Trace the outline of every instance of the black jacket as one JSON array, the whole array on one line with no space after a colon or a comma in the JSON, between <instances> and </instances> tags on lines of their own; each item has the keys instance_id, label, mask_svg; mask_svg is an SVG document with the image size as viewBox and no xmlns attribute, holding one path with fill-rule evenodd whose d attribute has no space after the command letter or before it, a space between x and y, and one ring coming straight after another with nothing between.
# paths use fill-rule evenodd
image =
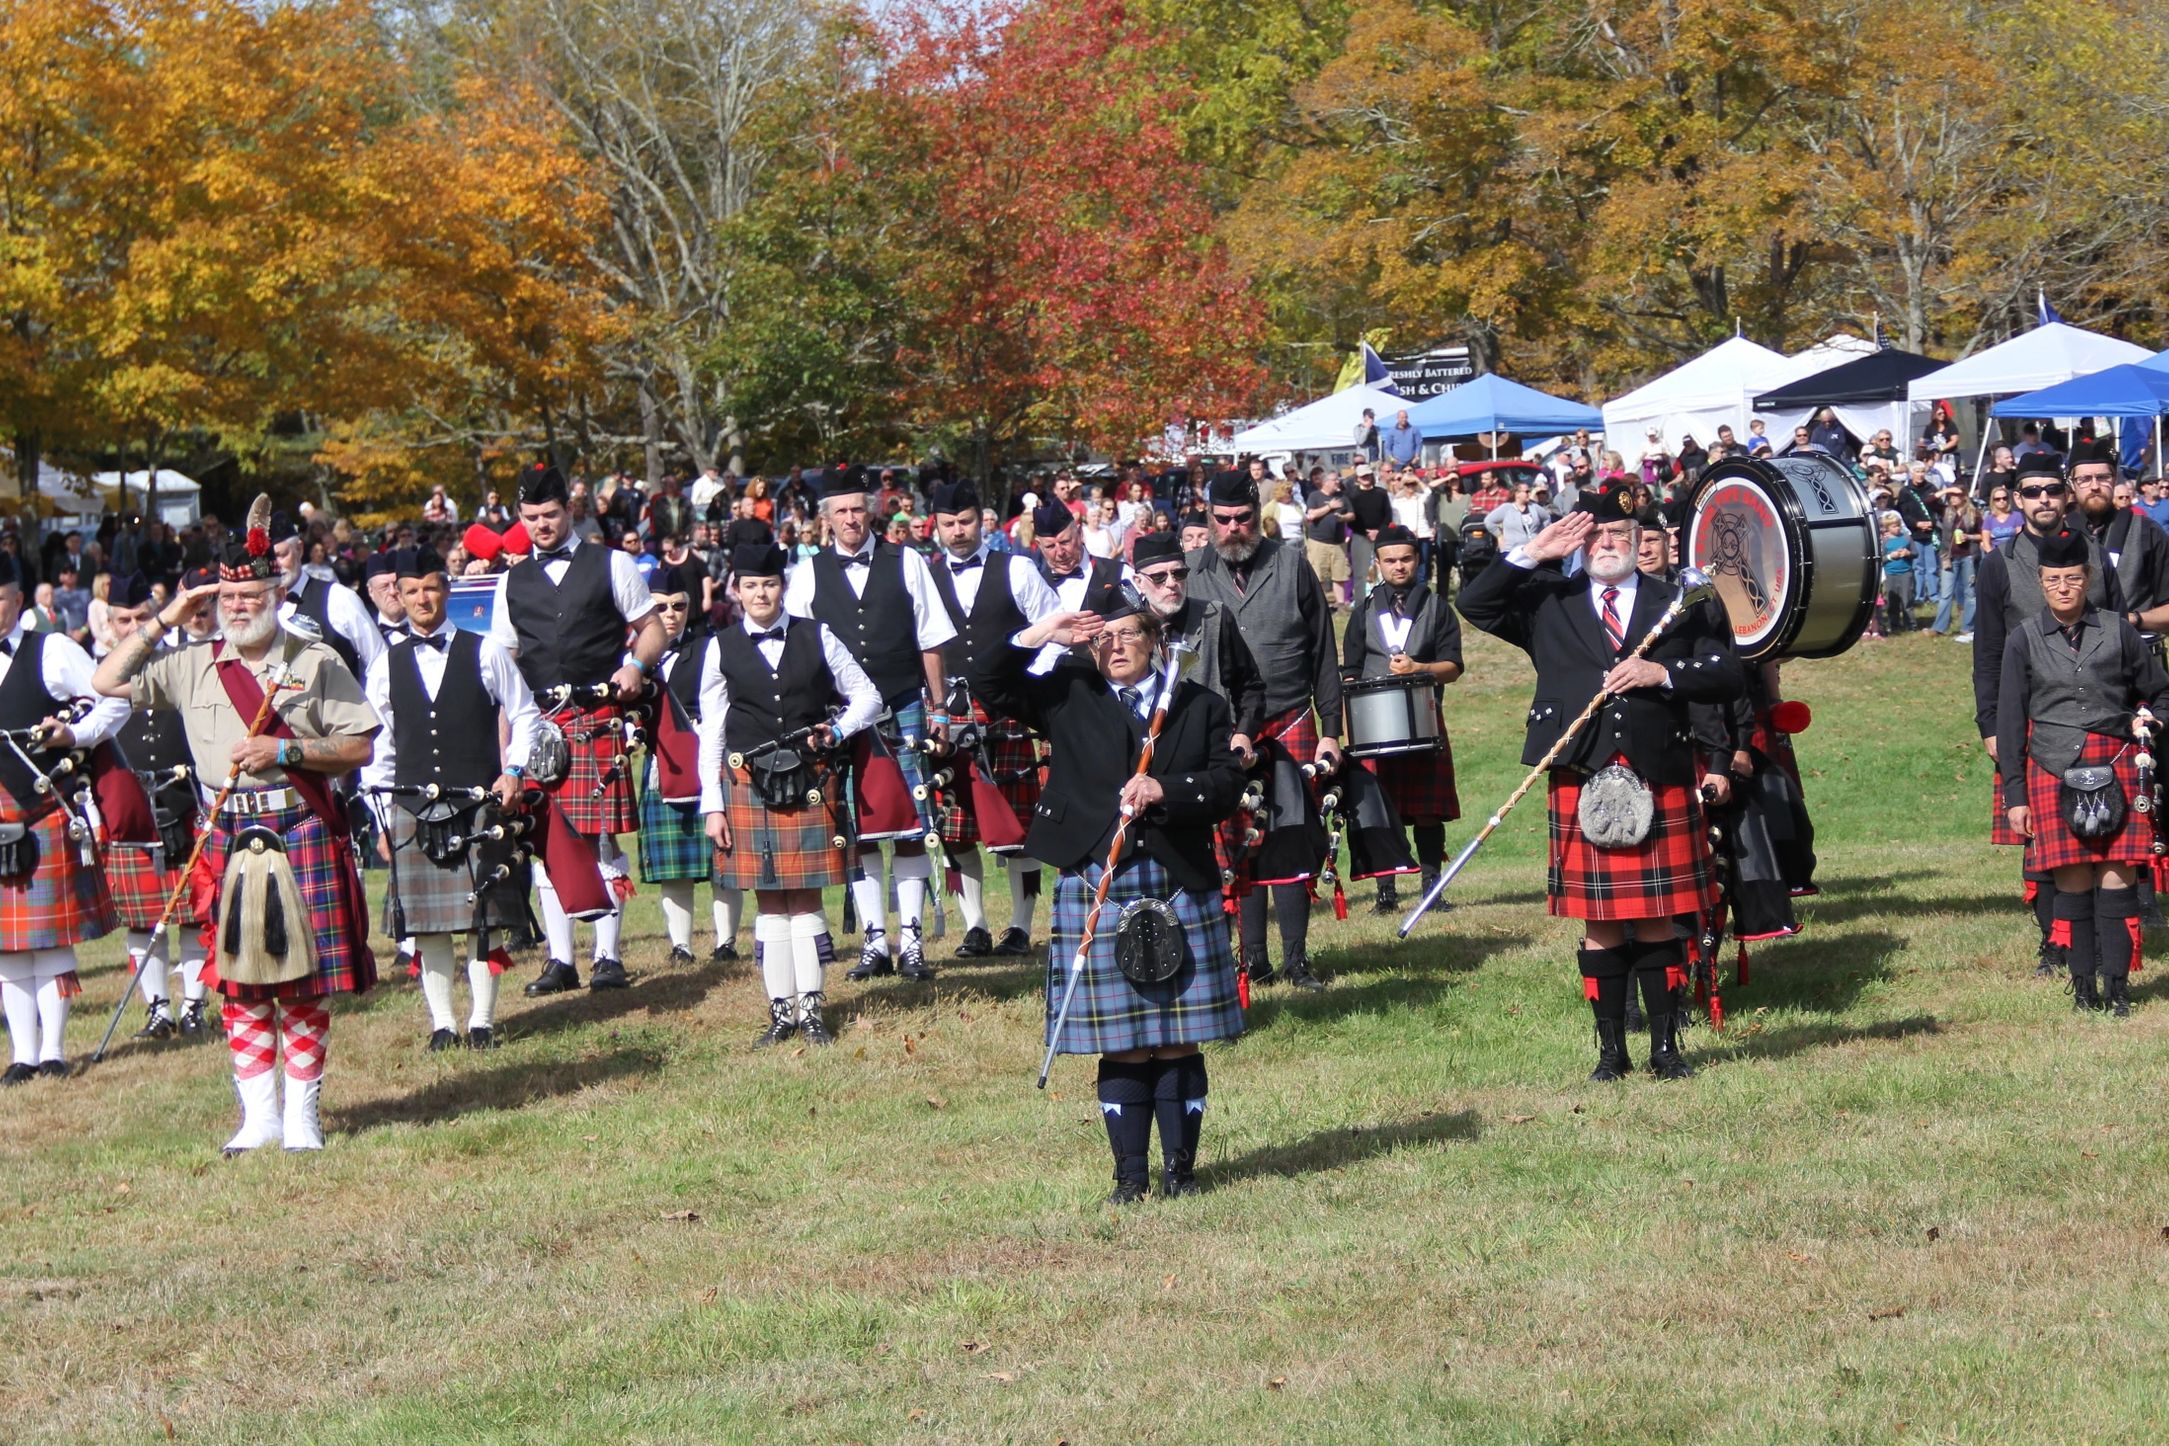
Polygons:
<instances>
[{"instance_id":1,"label":"black jacket","mask_svg":"<svg viewBox=\"0 0 2169 1446\"><path fill-rule=\"evenodd\" d=\"M1502 560L1466 584L1458 606L1468 623L1528 651L1537 671L1535 698L1528 715L1522 764L1535 766L1602 686L1603 677L1619 659L1609 645L1590 598L1592 580L1584 573L1569 578L1556 565L1522 569ZM1729 702L1746 684L1741 661L1711 627L1707 608L1688 608L1644 656L1669 668L1671 688L1644 688L1614 697L1553 764L1593 771L1621 753L1640 776L1655 784L1691 784L1694 780L1694 748L1689 729L1688 704ZM1631 652L1678 594L1676 586L1645 574L1638 580L1633 612L1625 622L1626 651Z\"/></svg>"},{"instance_id":2,"label":"black jacket","mask_svg":"<svg viewBox=\"0 0 2169 1446\"><path fill-rule=\"evenodd\" d=\"M1093 665L1076 655L1063 656L1046 676L1034 677L1026 672L1036 653L1011 646L996 648L978 660L972 684L992 714L1022 719L1051 740L1052 754L1047 780L1030 822L1025 848L1031 856L1066 872L1103 861L1116 823L1120 791L1135 771L1146 724L1121 702ZM1149 768L1165 789L1164 801L1133 822L1127 840L1164 865L1177 888L1216 891L1221 881L1213 847L1213 827L1232 813L1243 784L1243 773L1228 746L1233 723L1225 701L1198 683L1179 680Z\"/></svg>"}]
</instances>

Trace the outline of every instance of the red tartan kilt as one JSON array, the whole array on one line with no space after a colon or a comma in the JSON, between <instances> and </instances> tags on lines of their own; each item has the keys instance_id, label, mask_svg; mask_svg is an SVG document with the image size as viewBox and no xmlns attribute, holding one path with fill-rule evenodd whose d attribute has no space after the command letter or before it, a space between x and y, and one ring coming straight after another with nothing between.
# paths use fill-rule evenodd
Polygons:
<instances>
[{"instance_id":1,"label":"red tartan kilt","mask_svg":"<svg viewBox=\"0 0 2169 1446\"><path fill-rule=\"evenodd\" d=\"M1316 762L1319 739L1312 710L1307 703L1264 723L1258 737L1278 741L1300 765Z\"/></svg>"},{"instance_id":2,"label":"red tartan kilt","mask_svg":"<svg viewBox=\"0 0 2169 1446\"><path fill-rule=\"evenodd\" d=\"M203 981L226 997L246 1001L311 999L336 993L362 993L374 986L379 975L365 933L350 927L339 879L353 864L347 843L335 839L319 815L304 803L274 812L224 816L211 823L187 903L191 922L200 929L207 954ZM267 828L282 838L316 942L316 972L301 979L276 985L254 985L220 979L218 972L219 944L215 921L233 834L251 825Z\"/></svg>"},{"instance_id":3,"label":"red tartan kilt","mask_svg":"<svg viewBox=\"0 0 2169 1446\"><path fill-rule=\"evenodd\" d=\"M1019 821L1028 826L1041 791L1038 741L1020 725L1006 722L988 723L982 710L975 709L975 718L986 731L986 755L993 769L993 781ZM958 782L937 792L935 823L944 845L951 849L969 849L983 842L976 816L966 804L969 790ZM997 852L1019 852L1022 846Z\"/></svg>"},{"instance_id":4,"label":"red tartan kilt","mask_svg":"<svg viewBox=\"0 0 2169 1446\"><path fill-rule=\"evenodd\" d=\"M1577 815L1583 775L1568 769L1554 769L1549 777L1550 866L1548 884L1550 914L1587 920L1627 920L1697 913L1705 903L1708 874L1708 843L1700 804L1693 788L1684 784L1650 784L1655 809L1649 834L1638 847L1601 850L1582 836Z\"/></svg>"},{"instance_id":5,"label":"red tartan kilt","mask_svg":"<svg viewBox=\"0 0 2169 1446\"><path fill-rule=\"evenodd\" d=\"M2001 775L1992 768L1990 777L1991 785L1991 844L2007 846L2026 846L2028 841L2010 826L2003 800L2003 787ZM2034 867L2029 860L2025 866L2029 868Z\"/></svg>"},{"instance_id":6,"label":"red tartan kilt","mask_svg":"<svg viewBox=\"0 0 2169 1446\"><path fill-rule=\"evenodd\" d=\"M2116 785L2126 793L2126 817L2117 832L2103 839L2083 840L2071 831L2060 805L2060 779L2027 758L2027 796L2035 834L2027 847L2026 868L2043 873L2066 867L2115 863L2149 865L2152 861L2153 830L2150 816L2129 808L2138 788L2137 747L2132 742L2090 733L2075 766L2115 765Z\"/></svg>"},{"instance_id":7,"label":"red tartan kilt","mask_svg":"<svg viewBox=\"0 0 2169 1446\"><path fill-rule=\"evenodd\" d=\"M1450 743L1441 727L1441 747L1435 751L1386 755L1366 760L1379 780L1382 790L1393 803L1404 824L1453 822L1461 817Z\"/></svg>"},{"instance_id":8,"label":"red tartan kilt","mask_svg":"<svg viewBox=\"0 0 2169 1446\"><path fill-rule=\"evenodd\" d=\"M163 870L163 847L117 843L109 845L103 856L105 872L121 927L146 932L156 927L179 876L179 867ZM176 911L176 919L184 917L181 909Z\"/></svg>"},{"instance_id":9,"label":"red tartan kilt","mask_svg":"<svg viewBox=\"0 0 2169 1446\"><path fill-rule=\"evenodd\" d=\"M844 832L838 800L825 788L820 804L780 810L767 809L756 797L748 774L742 769L731 771L726 807L733 848L717 855L715 882L718 887L760 890L817 889L843 883L848 869L845 850L835 842Z\"/></svg>"},{"instance_id":10,"label":"red tartan kilt","mask_svg":"<svg viewBox=\"0 0 2169 1446\"><path fill-rule=\"evenodd\" d=\"M20 878L0 878L0 952L12 953L66 947L111 933L118 923L104 873L97 865L84 865L75 844L67 838L66 818L57 808L29 826L35 839L36 860L30 873Z\"/></svg>"},{"instance_id":11,"label":"red tartan kilt","mask_svg":"<svg viewBox=\"0 0 2169 1446\"><path fill-rule=\"evenodd\" d=\"M617 710L574 708L551 716L553 721L564 731L571 760L567 777L551 792L574 831L590 837L636 832L638 827L629 764L621 766L616 777L596 797L596 788L620 750L622 735L618 727Z\"/></svg>"}]
</instances>

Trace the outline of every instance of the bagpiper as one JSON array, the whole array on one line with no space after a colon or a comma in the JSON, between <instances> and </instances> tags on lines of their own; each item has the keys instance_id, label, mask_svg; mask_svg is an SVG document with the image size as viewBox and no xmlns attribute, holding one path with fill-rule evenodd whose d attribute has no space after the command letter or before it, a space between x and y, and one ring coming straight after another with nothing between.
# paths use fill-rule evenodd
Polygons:
<instances>
[{"instance_id":1,"label":"bagpiper","mask_svg":"<svg viewBox=\"0 0 2169 1446\"><path fill-rule=\"evenodd\" d=\"M822 889L844 881L847 868L842 811L847 805L814 760L875 721L882 710L881 692L826 624L784 612L786 555L772 543L738 545L732 554L733 587L743 615L701 652L701 805L707 835L719 853L718 878L731 887L756 893L755 954L769 1000L769 1024L755 1046L769 1047L797 1034L815 1045L833 1041L824 1017L824 967L835 952L822 910Z\"/></svg>"},{"instance_id":2,"label":"bagpiper","mask_svg":"<svg viewBox=\"0 0 2169 1446\"><path fill-rule=\"evenodd\" d=\"M53 781L63 754L94 746L115 734L129 711L120 701L103 697L84 715L69 721L70 704L93 694L93 664L81 647L63 634L26 628L23 593L13 558L0 553L0 727L9 737L0 747L0 993L13 1057L0 1082L12 1086L34 1078L67 1076L64 1034L71 997L80 992L74 947L112 932L118 922L105 876L98 865L87 820L67 798L74 790Z\"/></svg>"},{"instance_id":3,"label":"bagpiper","mask_svg":"<svg viewBox=\"0 0 2169 1446\"><path fill-rule=\"evenodd\" d=\"M557 467L536 462L521 472L518 511L534 552L515 561L498 581L489 636L512 654L538 705L566 740L569 763L561 779L536 781L553 796L571 829L589 840L614 896L610 910L596 919L589 989L622 989L630 983L620 956L623 896L631 886L617 836L637 829L630 777L620 761L621 704L639 698L660 660L664 633L647 584L633 558L618 549L585 543L571 528L570 489ZM578 989L573 921L539 859L533 875L549 954L544 969L523 991L532 998ZM575 690L608 691L608 700Z\"/></svg>"},{"instance_id":4,"label":"bagpiper","mask_svg":"<svg viewBox=\"0 0 2169 1446\"><path fill-rule=\"evenodd\" d=\"M510 655L491 637L455 628L445 619L450 584L443 558L425 548L399 550L393 561L406 625L371 667L363 688L383 726L361 781L379 820L378 850L392 871L385 906L385 931L392 939L412 939L431 1028L429 1050L494 1048L497 980L507 957L490 946L490 934L524 924L526 876L515 868L498 877L485 877L478 839L484 827L509 828L521 798L538 715L532 694ZM470 989L470 1008L464 1037L454 1029L455 935L468 939L464 970ZM477 791L494 798L499 823L481 823L484 800ZM500 748L499 717L507 735Z\"/></svg>"},{"instance_id":5,"label":"bagpiper","mask_svg":"<svg viewBox=\"0 0 2169 1446\"><path fill-rule=\"evenodd\" d=\"M136 979L147 1006L147 1022L135 1037L150 1041L201 1032L207 993L202 977L205 953L199 932L185 927L178 912L169 921L166 908L180 882L197 830L199 799L188 742L180 716L171 710L132 708L115 738L150 799L159 838L146 842L112 841L105 856L106 873ZM151 585L141 572L113 581L108 601L113 635L122 638L140 629L150 617ZM170 955L177 952L183 1003L178 1019L171 1012L168 973ZM160 647L185 646L192 641L184 627L164 633Z\"/></svg>"},{"instance_id":6,"label":"bagpiper","mask_svg":"<svg viewBox=\"0 0 2169 1446\"><path fill-rule=\"evenodd\" d=\"M95 690L142 708L172 709L182 716L196 777L205 794L208 835L191 884L193 922L207 931L206 981L220 992L243 1121L225 1148L230 1156L282 1141L287 1150L319 1150L324 1144L318 1108L328 1048L330 994L364 992L376 982L366 902L355 866L345 811L333 799L329 780L368 763L380 725L357 680L330 647L280 625L285 582L271 554L269 499L259 495L240 535L228 539L217 583L182 593L100 662ZM204 597L216 595L223 639L210 645L163 649L157 645ZM286 1088L282 1111L274 1072L283 1050Z\"/></svg>"},{"instance_id":7,"label":"bagpiper","mask_svg":"<svg viewBox=\"0 0 2169 1446\"><path fill-rule=\"evenodd\" d=\"M1028 820L1040 796L1040 742L1020 720L990 714L969 684L977 659L1060 606L1031 558L992 550L985 538L979 496L970 482L936 482L929 491L929 507L941 553L930 570L956 635L942 648L945 709L936 722L944 735L952 738L968 727L981 729L992 779L1018 820ZM1041 889L1040 864L1017 846L1000 852L1011 896L1011 921L998 942L991 939L985 915L979 826L960 772L957 783L944 795L937 822L948 857L958 874L960 910L965 928L957 957L1020 956L1030 953L1030 930ZM949 713L947 704L964 703L962 713Z\"/></svg>"},{"instance_id":8,"label":"bagpiper","mask_svg":"<svg viewBox=\"0 0 2169 1446\"><path fill-rule=\"evenodd\" d=\"M710 883L715 943L709 961L717 965L737 960L734 938L743 903L743 890L724 884L699 805L697 776L675 786L692 788L690 796L670 797L661 746L650 748L639 806L641 880L657 887L671 950L671 965L692 965L693 908L697 883ZM658 669L662 690L695 729L701 717L700 687L706 656L714 640L694 602L701 594L706 575L693 563L660 567L649 585L664 629L664 649Z\"/></svg>"},{"instance_id":9,"label":"bagpiper","mask_svg":"<svg viewBox=\"0 0 2169 1446\"><path fill-rule=\"evenodd\" d=\"M856 469L837 469L824 477L821 506L830 528L831 545L791 568L783 604L791 616L821 621L844 646L881 693L885 713L875 726L900 767L918 813L911 836L894 838L892 864L900 939L893 962L885 927L887 894L883 887L880 841L862 837L851 890L864 933L860 959L845 977L858 980L898 973L910 980L931 980L935 973L924 961L921 920L932 870L926 840L934 831L923 748L927 735L927 699L940 700L943 687L941 652L956 632L941 605L926 560L914 550L876 539L870 531L864 478Z\"/></svg>"}]
</instances>

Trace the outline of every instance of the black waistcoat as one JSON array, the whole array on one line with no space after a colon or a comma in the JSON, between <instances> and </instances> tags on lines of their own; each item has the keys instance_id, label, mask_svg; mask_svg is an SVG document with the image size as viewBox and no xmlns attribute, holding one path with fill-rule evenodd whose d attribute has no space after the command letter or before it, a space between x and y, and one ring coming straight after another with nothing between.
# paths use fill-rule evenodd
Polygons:
<instances>
[{"instance_id":1,"label":"black waistcoat","mask_svg":"<svg viewBox=\"0 0 2169 1446\"><path fill-rule=\"evenodd\" d=\"M27 729L60 712L64 704L47 690L42 675L42 653L47 635L41 632L28 632L15 653L4 680L0 680L0 729ZM12 748L0 748L0 786L4 786L22 813L43 813L50 806L36 791L33 773Z\"/></svg>"},{"instance_id":2,"label":"black waistcoat","mask_svg":"<svg viewBox=\"0 0 2169 1446\"><path fill-rule=\"evenodd\" d=\"M620 665L625 646L626 620L619 611L611 585L609 548L585 542L575 548L561 582L552 583L541 562L532 558L516 563L508 574L505 601L518 641L517 665L530 687L538 692L561 684L590 685L607 681Z\"/></svg>"},{"instance_id":3,"label":"black waistcoat","mask_svg":"<svg viewBox=\"0 0 2169 1446\"><path fill-rule=\"evenodd\" d=\"M947 557L941 558L931 567L939 597L956 631L956 636L941 648L945 678L971 678L978 660L990 656L1028 623L1013 594L1007 554L989 552L982 566L983 574L972 606L967 614L961 603Z\"/></svg>"},{"instance_id":4,"label":"black waistcoat","mask_svg":"<svg viewBox=\"0 0 2169 1446\"><path fill-rule=\"evenodd\" d=\"M319 578L305 577L295 595L295 610L297 615L307 618L315 625L322 641L337 653L358 681L365 673L352 642L333 626L329 618L328 599L332 585Z\"/></svg>"},{"instance_id":5,"label":"black waistcoat","mask_svg":"<svg viewBox=\"0 0 2169 1446\"><path fill-rule=\"evenodd\" d=\"M904 581L904 561L900 549L885 541L875 543L863 594L855 593L840 558L833 548L824 549L811 560L815 578L813 616L831 629L870 678L886 703L908 702L923 689L924 678L911 598Z\"/></svg>"},{"instance_id":6,"label":"black waistcoat","mask_svg":"<svg viewBox=\"0 0 2169 1446\"><path fill-rule=\"evenodd\" d=\"M724 727L724 743L728 751L744 752L824 719L835 688L819 641L819 625L812 620L789 618L777 669L771 671L752 637L740 626L729 627L718 636L719 668L728 690L729 702Z\"/></svg>"},{"instance_id":7,"label":"black waistcoat","mask_svg":"<svg viewBox=\"0 0 2169 1446\"><path fill-rule=\"evenodd\" d=\"M700 680L705 652L710 636L706 631L694 632L690 630L675 643L667 645L661 666L666 668L665 685L682 707L688 720L697 723L700 717Z\"/></svg>"},{"instance_id":8,"label":"black waistcoat","mask_svg":"<svg viewBox=\"0 0 2169 1446\"><path fill-rule=\"evenodd\" d=\"M181 715L176 709L133 709L115 737L131 768L141 772L164 772L193 762Z\"/></svg>"},{"instance_id":9,"label":"black waistcoat","mask_svg":"<svg viewBox=\"0 0 2169 1446\"><path fill-rule=\"evenodd\" d=\"M497 707L484 684L480 664L481 635L456 629L448 648L437 698L430 699L415 657L421 645L404 641L389 648L387 662L397 784L414 786L435 783L451 789L484 786L495 780L502 769L498 738Z\"/></svg>"}]
</instances>

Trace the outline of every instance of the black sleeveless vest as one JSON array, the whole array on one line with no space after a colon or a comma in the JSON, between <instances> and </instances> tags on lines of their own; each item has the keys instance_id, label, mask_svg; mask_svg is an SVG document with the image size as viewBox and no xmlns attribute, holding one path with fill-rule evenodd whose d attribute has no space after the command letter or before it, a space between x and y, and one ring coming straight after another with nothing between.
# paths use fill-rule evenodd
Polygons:
<instances>
[{"instance_id":1,"label":"black sleeveless vest","mask_svg":"<svg viewBox=\"0 0 2169 1446\"><path fill-rule=\"evenodd\" d=\"M836 689L819 641L819 625L809 619L789 618L777 669L771 672L753 638L740 626L731 626L718 636L719 666L730 700L724 726L725 749L741 753L824 719Z\"/></svg>"},{"instance_id":2,"label":"black sleeveless vest","mask_svg":"<svg viewBox=\"0 0 2169 1446\"><path fill-rule=\"evenodd\" d=\"M27 729L60 712L64 704L47 690L42 675L42 653L47 635L41 632L26 632L4 679L0 681L0 729ZM36 793L33 771L9 748L0 748L0 784L14 800L16 815L41 814L51 809L50 796Z\"/></svg>"},{"instance_id":3,"label":"black sleeveless vest","mask_svg":"<svg viewBox=\"0 0 2169 1446\"><path fill-rule=\"evenodd\" d=\"M172 709L139 709L134 709L118 731L116 739L131 768L140 772L163 772L193 762L180 713Z\"/></svg>"},{"instance_id":4,"label":"black sleeveless vest","mask_svg":"<svg viewBox=\"0 0 2169 1446\"><path fill-rule=\"evenodd\" d=\"M504 600L518 641L517 665L531 688L537 691L562 684L589 685L607 681L621 664L626 638L626 620L620 613L610 584L610 550L591 542L575 547L561 583L552 583L539 560L531 558L515 564L508 575Z\"/></svg>"},{"instance_id":5,"label":"black sleeveless vest","mask_svg":"<svg viewBox=\"0 0 2169 1446\"><path fill-rule=\"evenodd\" d=\"M885 702L893 705L910 701L923 690L924 678L911 598L904 581L904 562L900 548L884 541L875 544L863 595L854 593L841 560L833 548L824 549L811 560L815 579L813 616L831 629L869 676Z\"/></svg>"},{"instance_id":6,"label":"black sleeveless vest","mask_svg":"<svg viewBox=\"0 0 2169 1446\"><path fill-rule=\"evenodd\" d=\"M329 618L328 599L331 585L318 578L305 578L295 596L295 610L298 615L308 618L316 627L322 641L337 653L358 681L365 674L358 655L350 640L333 626Z\"/></svg>"},{"instance_id":7,"label":"black sleeveless vest","mask_svg":"<svg viewBox=\"0 0 2169 1446\"><path fill-rule=\"evenodd\" d=\"M668 645L662 662L668 669L665 679L665 685L682 707L689 721L698 723L700 716L700 677L710 633L688 630L675 644Z\"/></svg>"},{"instance_id":8,"label":"black sleeveless vest","mask_svg":"<svg viewBox=\"0 0 2169 1446\"><path fill-rule=\"evenodd\" d=\"M430 699L415 657L421 645L406 641L391 646L386 657L395 754L395 782L416 787L434 783L450 788L487 786L502 772L496 705L483 682L480 663L481 635L454 629L437 697Z\"/></svg>"},{"instance_id":9,"label":"black sleeveless vest","mask_svg":"<svg viewBox=\"0 0 2169 1446\"><path fill-rule=\"evenodd\" d=\"M1013 594L1008 554L988 552L982 565L983 573L970 613L963 609L947 557L937 559L931 568L941 602L956 630L956 637L942 647L944 675L949 678L971 678L979 660L990 656L1028 623Z\"/></svg>"}]
</instances>

